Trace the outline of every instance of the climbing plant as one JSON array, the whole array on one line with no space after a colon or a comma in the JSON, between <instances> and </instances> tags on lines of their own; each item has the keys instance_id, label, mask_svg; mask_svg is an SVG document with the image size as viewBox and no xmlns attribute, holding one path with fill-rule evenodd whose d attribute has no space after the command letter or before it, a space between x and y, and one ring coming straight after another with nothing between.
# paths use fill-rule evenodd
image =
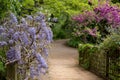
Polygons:
<instances>
[{"instance_id":1,"label":"climbing plant","mask_svg":"<svg viewBox=\"0 0 120 80\"><path fill-rule=\"evenodd\" d=\"M19 74L20 77L17 78L20 78L22 80L26 79L26 80L30 79L34 79L36 75L37 76L38 76L43 73L44 74L45 74L48 67L47 68L47 64L46 60L45 60L48 55L48 51L49 45L52 41L52 32L50 28L47 25L45 21L45 17L42 13L38 13L34 16L27 15L27 17L25 18L21 18L20 22L19 23L16 17L12 12L10 15L10 18L6 19L5 23L4 24L0 26L0 48L6 52L0 54L0 58L3 64L7 66L12 65L14 68L14 64L17 64L15 71L10 69L8 67L5 67L9 69L7 69L7 79L11 79L14 80L13 74L14 75ZM14 72L11 75L10 71ZM4 55L6 56L1 56ZM5 48L6 47L8 48Z\"/></svg>"}]
</instances>

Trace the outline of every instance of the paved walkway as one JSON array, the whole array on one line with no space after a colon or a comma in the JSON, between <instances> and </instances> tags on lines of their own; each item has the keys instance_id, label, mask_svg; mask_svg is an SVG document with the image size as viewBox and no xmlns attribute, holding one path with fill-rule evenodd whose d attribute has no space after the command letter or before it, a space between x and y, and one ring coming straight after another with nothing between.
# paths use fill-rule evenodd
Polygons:
<instances>
[{"instance_id":1,"label":"paved walkway","mask_svg":"<svg viewBox=\"0 0 120 80\"><path fill-rule=\"evenodd\" d=\"M50 79L48 80L103 80L101 79L92 73L88 71L87 71L82 68L78 66L78 53L76 49L68 47L64 45L66 41L67 40L58 40L54 42L53 45L53 46L50 51L49 60L48 59L49 63L49 77Z\"/></svg>"}]
</instances>

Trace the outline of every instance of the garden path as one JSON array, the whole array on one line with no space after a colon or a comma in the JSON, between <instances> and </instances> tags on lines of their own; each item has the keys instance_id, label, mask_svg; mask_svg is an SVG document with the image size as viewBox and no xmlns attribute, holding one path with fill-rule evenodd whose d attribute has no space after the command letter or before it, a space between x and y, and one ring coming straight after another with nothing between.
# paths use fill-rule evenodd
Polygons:
<instances>
[{"instance_id":1,"label":"garden path","mask_svg":"<svg viewBox=\"0 0 120 80\"><path fill-rule=\"evenodd\" d=\"M53 42L53 47L51 48L48 60L49 62L49 77L50 79L48 80L103 80L92 73L88 71L85 70L78 65L78 54L77 49L65 46L65 44L66 40L57 40Z\"/></svg>"}]
</instances>

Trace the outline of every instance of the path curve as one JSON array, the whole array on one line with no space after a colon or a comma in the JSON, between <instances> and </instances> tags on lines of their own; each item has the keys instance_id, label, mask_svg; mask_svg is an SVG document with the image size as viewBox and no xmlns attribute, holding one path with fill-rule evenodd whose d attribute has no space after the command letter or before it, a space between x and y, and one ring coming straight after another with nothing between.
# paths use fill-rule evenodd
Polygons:
<instances>
[{"instance_id":1,"label":"path curve","mask_svg":"<svg viewBox=\"0 0 120 80\"><path fill-rule=\"evenodd\" d=\"M48 59L49 63L49 76L50 80L103 80L101 79L92 73L88 71L85 70L78 65L78 53L77 49L76 49L69 47L65 46L65 44L66 40L58 40L54 42L53 41L53 46L50 51L50 54Z\"/></svg>"}]
</instances>

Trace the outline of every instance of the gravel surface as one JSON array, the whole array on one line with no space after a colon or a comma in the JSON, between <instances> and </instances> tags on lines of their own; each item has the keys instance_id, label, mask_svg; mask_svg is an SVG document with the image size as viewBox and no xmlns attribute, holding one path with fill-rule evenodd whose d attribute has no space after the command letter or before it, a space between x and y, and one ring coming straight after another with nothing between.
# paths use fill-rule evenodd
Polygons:
<instances>
[{"instance_id":1,"label":"gravel surface","mask_svg":"<svg viewBox=\"0 0 120 80\"><path fill-rule=\"evenodd\" d=\"M49 65L49 71L48 69L49 73L48 72L47 77L50 79L43 79L46 80L103 80L94 74L90 72L85 70L78 65L78 53L77 49L69 47L68 48L65 44L66 40L57 40L55 41L54 41L51 50L50 48L50 52L48 60L49 62L48 61Z\"/></svg>"}]
</instances>

